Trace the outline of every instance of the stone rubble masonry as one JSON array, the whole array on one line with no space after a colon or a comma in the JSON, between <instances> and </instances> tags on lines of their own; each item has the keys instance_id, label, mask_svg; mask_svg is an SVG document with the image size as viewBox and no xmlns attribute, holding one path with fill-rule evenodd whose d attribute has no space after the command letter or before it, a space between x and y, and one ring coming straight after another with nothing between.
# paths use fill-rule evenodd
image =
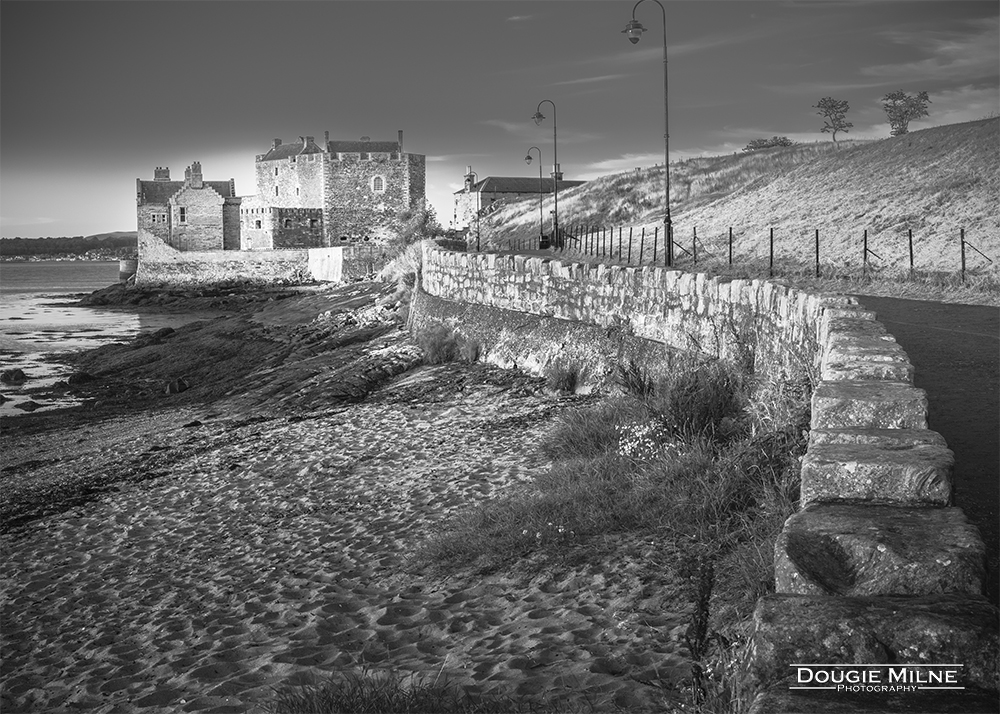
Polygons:
<instances>
[{"instance_id":1,"label":"stone rubble masonry","mask_svg":"<svg viewBox=\"0 0 1000 714\"><path fill-rule=\"evenodd\" d=\"M249 283L265 285L292 285L316 281L337 283L369 274L380 265L367 246L242 251L224 250L200 251L180 251L151 236L139 234L139 248L142 258L137 262L136 285L140 287L154 287L159 286L182 287L206 286L224 283Z\"/></svg>"},{"instance_id":2,"label":"stone rubble masonry","mask_svg":"<svg viewBox=\"0 0 1000 714\"><path fill-rule=\"evenodd\" d=\"M760 599L755 614L753 671L765 689L752 706L753 714L787 712L792 663L962 663L966 689L948 693L955 711L978 706L984 691L995 701L998 684L998 610L983 595L986 553L978 531L951 502L953 455L940 435L927 429L927 395L913 386L913 365L871 311L866 311L851 297L809 293L767 280L731 280L651 266L637 267L582 264L548 258L449 252L424 244L421 291L441 299L514 311L617 330L671 347L737 361L752 357L757 374L781 376L814 375L810 440L802 466L801 510L789 519L775 546L777 594ZM837 698L797 694L795 706L813 712L849 711L851 704ZM533 361L539 373L560 349L556 344L531 346L546 357ZM911 701L893 704L887 710L919 704Z\"/></svg>"}]
</instances>

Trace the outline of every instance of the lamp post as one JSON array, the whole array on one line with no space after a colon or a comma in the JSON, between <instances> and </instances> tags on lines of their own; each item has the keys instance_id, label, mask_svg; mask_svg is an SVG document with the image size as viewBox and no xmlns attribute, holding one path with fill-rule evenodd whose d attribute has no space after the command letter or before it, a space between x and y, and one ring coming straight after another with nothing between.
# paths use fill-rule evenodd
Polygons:
<instances>
[{"instance_id":1,"label":"lamp post","mask_svg":"<svg viewBox=\"0 0 1000 714\"><path fill-rule=\"evenodd\" d=\"M553 171L552 175L553 179L554 204L553 233L552 240L558 244L559 239L558 216L558 181L561 177L559 169L557 150L557 127L556 104L550 100L547 99L540 101L532 118L538 126L546 118L540 111L540 107L546 102L552 105L553 115Z\"/></svg>"},{"instance_id":2,"label":"lamp post","mask_svg":"<svg viewBox=\"0 0 1000 714\"><path fill-rule=\"evenodd\" d=\"M479 212L480 194L478 190L476 190L477 203L476 216L476 251L480 252L480 217ZM478 182L478 174L471 170L471 165L465 177L467 179L469 190L473 190Z\"/></svg>"},{"instance_id":3,"label":"lamp post","mask_svg":"<svg viewBox=\"0 0 1000 714\"><path fill-rule=\"evenodd\" d=\"M540 249L544 238L543 198L542 156L540 149L535 146L529 148L524 160L530 166L532 159L531 150L538 151L539 169L539 216L540 220L539 227L540 234L539 239L539 247Z\"/></svg>"},{"instance_id":4,"label":"lamp post","mask_svg":"<svg viewBox=\"0 0 1000 714\"><path fill-rule=\"evenodd\" d=\"M669 188L669 140L668 95L667 51L666 30L666 14L665 9L660 0L653 0L661 9L663 16L663 58L664 80L664 117L665 131L664 135L665 209L666 265L671 267L673 263L673 251L672 224L669 201L670 197ZM632 19L622 31L632 44L636 44L644 31L648 31L635 18L635 11L644 0L638 0L633 8Z\"/></svg>"}]
</instances>

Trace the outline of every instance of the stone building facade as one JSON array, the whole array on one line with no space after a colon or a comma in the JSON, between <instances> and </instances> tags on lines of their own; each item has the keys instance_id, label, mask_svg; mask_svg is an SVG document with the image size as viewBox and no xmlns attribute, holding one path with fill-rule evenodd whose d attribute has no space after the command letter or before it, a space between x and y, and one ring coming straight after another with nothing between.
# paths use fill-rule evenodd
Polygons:
<instances>
[{"instance_id":1,"label":"stone building facade","mask_svg":"<svg viewBox=\"0 0 1000 714\"><path fill-rule=\"evenodd\" d=\"M169 168L156 167L153 181L136 179L137 210L137 230L139 235L158 239L177 250L186 251L237 250L241 247L240 224L240 198L235 196L235 183L233 179L226 181L204 181L200 163L196 161L186 169L184 181L171 181Z\"/></svg>"},{"instance_id":2,"label":"stone building facade","mask_svg":"<svg viewBox=\"0 0 1000 714\"><path fill-rule=\"evenodd\" d=\"M456 230L464 230L475 223L477 212L481 215L488 215L496 204L506 203L530 196L537 199L539 194L546 195L553 193L555 181L551 178L546 178L508 177L488 177L475 182L470 166L466 175L464 188L454 193L454 211L452 225ZM576 180L558 180L558 188L560 192L586 182Z\"/></svg>"},{"instance_id":3,"label":"stone building facade","mask_svg":"<svg viewBox=\"0 0 1000 714\"><path fill-rule=\"evenodd\" d=\"M158 239L179 251L307 249L318 248L386 237L400 210L425 207L425 155L403 152L401 130L396 141L330 141L328 131L321 145L311 137L299 137L299 142L286 144L275 138L269 151L255 157L256 196L236 197L234 181L204 181L199 161L186 168L184 181L171 181L169 168L157 167L152 181L136 179L138 235Z\"/></svg>"},{"instance_id":4,"label":"stone building facade","mask_svg":"<svg viewBox=\"0 0 1000 714\"><path fill-rule=\"evenodd\" d=\"M311 136L299 137L299 142L286 144L275 138L269 151L256 157L257 196L244 198L240 216L243 249L249 250L332 246L352 241L384 238L400 210L423 208L425 198L425 155L403 152L401 130L396 141L330 141L328 132L320 145Z\"/></svg>"}]
</instances>

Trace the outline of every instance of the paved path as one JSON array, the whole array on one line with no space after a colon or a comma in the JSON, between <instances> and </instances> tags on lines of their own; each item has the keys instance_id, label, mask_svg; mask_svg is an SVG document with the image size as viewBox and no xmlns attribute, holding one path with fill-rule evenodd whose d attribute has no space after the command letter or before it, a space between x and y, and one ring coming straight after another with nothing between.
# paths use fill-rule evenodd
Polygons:
<instances>
[{"instance_id":1,"label":"paved path","mask_svg":"<svg viewBox=\"0 0 1000 714\"><path fill-rule=\"evenodd\" d=\"M999 594L1000 508L1000 308L867 296L856 296L865 307L876 312L878 318L908 354L915 369L914 385L926 390L930 404L928 416L930 428L941 433L956 456L954 478L956 503L980 529L987 547L989 567L989 594L995 603Z\"/></svg>"}]
</instances>

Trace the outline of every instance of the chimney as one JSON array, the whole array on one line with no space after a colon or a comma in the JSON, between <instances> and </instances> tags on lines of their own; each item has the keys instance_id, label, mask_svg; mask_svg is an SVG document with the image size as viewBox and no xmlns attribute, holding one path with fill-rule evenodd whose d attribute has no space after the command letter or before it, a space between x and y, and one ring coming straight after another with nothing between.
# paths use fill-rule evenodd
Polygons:
<instances>
[{"instance_id":1,"label":"chimney","mask_svg":"<svg viewBox=\"0 0 1000 714\"><path fill-rule=\"evenodd\" d=\"M471 165L467 165L467 172L465 176L465 188L466 192L471 191L473 184L473 174Z\"/></svg>"},{"instance_id":2,"label":"chimney","mask_svg":"<svg viewBox=\"0 0 1000 714\"><path fill-rule=\"evenodd\" d=\"M282 140L279 138L274 138L272 144L272 150L282 145Z\"/></svg>"},{"instance_id":3,"label":"chimney","mask_svg":"<svg viewBox=\"0 0 1000 714\"><path fill-rule=\"evenodd\" d=\"M203 188L203 177L200 162L194 161L186 172L186 179L190 184L191 188L199 189Z\"/></svg>"},{"instance_id":4,"label":"chimney","mask_svg":"<svg viewBox=\"0 0 1000 714\"><path fill-rule=\"evenodd\" d=\"M401 155L403 152L403 131L398 129L398 150Z\"/></svg>"},{"instance_id":5,"label":"chimney","mask_svg":"<svg viewBox=\"0 0 1000 714\"><path fill-rule=\"evenodd\" d=\"M325 130L324 135L324 142L323 149L325 152L329 152L330 132Z\"/></svg>"},{"instance_id":6,"label":"chimney","mask_svg":"<svg viewBox=\"0 0 1000 714\"><path fill-rule=\"evenodd\" d=\"M170 181L170 172L168 167L161 167L157 166L154 171L154 181Z\"/></svg>"}]
</instances>

